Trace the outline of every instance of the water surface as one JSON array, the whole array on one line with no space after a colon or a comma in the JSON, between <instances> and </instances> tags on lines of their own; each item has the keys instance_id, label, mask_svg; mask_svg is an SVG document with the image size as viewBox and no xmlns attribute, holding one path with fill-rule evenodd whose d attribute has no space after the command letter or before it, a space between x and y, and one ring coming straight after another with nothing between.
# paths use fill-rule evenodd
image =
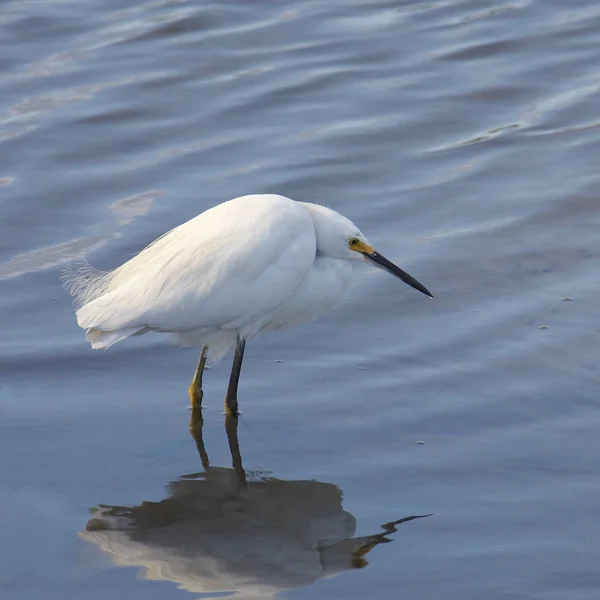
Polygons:
<instances>
[{"instance_id":1,"label":"water surface","mask_svg":"<svg viewBox=\"0 0 600 600\"><path fill-rule=\"evenodd\" d=\"M287 509L288 497L307 500L284 514L297 529L279 529L269 541L295 575L259 589L260 569L239 570L216 558L209 598L217 588L239 597L471 599L540 598L596 599L599 585L600 537L598 530L598 302L600 145L600 6L590 0L410 2L158 2L17 0L0 2L0 507L2 514L0 591L14 600L142 597L150 599L199 597L201 584L164 569L147 570L143 555L126 563L89 537L90 508L154 506L191 486L221 499L220 488L203 468L188 428L187 388L197 357L196 350L173 348L158 336L146 336L94 354L85 342L59 280L60 265L82 252L98 268L114 268L167 229L224 200L247 193L278 192L299 200L323 202L354 220L379 250L423 282L436 296L431 301L383 273L364 270L340 309L318 322L257 340L248 347L242 382L239 436L251 498L271 493L272 509L248 513L234 489L232 515L248 514L259 531L261 519ZM208 372L205 385L204 437L215 472L231 477L231 459L221 409L229 367L227 359ZM314 558L329 548L382 533L381 525L430 512L434 516L405 523L353 563L353 548L329 561ZM213 552L230 527L248 544L229 518L223 526L210 517L216 532L207 545ZM173 539L162 558L183 556Z\"/></svg>"}]
</instances>

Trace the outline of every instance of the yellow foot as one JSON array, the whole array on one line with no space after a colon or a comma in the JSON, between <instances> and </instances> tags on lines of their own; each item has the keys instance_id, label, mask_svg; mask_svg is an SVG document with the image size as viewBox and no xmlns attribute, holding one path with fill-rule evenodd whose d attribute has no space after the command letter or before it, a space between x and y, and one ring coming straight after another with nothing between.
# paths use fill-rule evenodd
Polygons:
<instances>
[{"instance_id":1,"label":"yellow foot","mask_svg":"<svg viewBox=\"0 0 600 600\"><path fill-rule=\"evenodd\" d=\"M198 389L195 385L191 385L189 389L190 400L193 407L201 407L203 398L203 393L202 389Z\"/></svg>"}]
</instances>

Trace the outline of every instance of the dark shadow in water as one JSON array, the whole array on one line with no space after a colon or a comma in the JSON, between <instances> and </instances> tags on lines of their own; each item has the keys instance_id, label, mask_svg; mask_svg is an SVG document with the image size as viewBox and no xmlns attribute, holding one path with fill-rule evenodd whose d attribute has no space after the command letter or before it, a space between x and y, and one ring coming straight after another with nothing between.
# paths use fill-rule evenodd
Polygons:
<instances>
[{"instance_id":1,"label":"dark shadow in water","mask_svg":"<svg viewBox=\"0 0 600 600\"><path fill-rule=\"evenodd\" d=\"M248 478L243 468L237 433L237 418L227 417L226 427L234 469L210 466L202 435L202 418L200 410L194 410L190 425L205 472L180 477L168 485L169 497L159 502L146 502L134 507L99 505L80 536L108 553L117 565L142 567L145 579L170 581L193 593L237 593L236 598L244 599L274 597L278 592L302 587L349 570L367 566L366 556L375 546L393 541L388 537L402 523L429 515L410 516L382 525L382 532L355 538L356 519L342 507L342 491L333 484L313 481L286 481L254 474Z\"/></svg>"}]
</instances>

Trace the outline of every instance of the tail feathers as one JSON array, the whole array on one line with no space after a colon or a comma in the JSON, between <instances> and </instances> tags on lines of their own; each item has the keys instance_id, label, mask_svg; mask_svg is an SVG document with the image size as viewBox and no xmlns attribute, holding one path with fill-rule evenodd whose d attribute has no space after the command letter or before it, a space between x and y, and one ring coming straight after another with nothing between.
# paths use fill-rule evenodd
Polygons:
<instances>
[{"instance_id":1,"label":"tail feathers","mask_svg":"<svg viewBox=\"0 0 600 600\"><path fill-rule=\"evenodd\" d=\"M65 288L72 297L76 307L79 308L97 298L101 296L105 291L110 281L111 272L100 271L91 267L83 255L81 255L67 264L61 275L61 279Z\"/></svg>"},{"instance_id":2,"label":"tail feathers","mask_svg":"<svg viewBox=\"0 0 600 600\"><path fill-rule=\"evenodd\" d=\"M132 328L128 328L111 331L104 331L93 328L87 329L86 338L91 344L93 349L106 349L118 342L128 337L135 335L141 335L150 330L146 327L136 327Z\"/></svg>"}]
</instances>

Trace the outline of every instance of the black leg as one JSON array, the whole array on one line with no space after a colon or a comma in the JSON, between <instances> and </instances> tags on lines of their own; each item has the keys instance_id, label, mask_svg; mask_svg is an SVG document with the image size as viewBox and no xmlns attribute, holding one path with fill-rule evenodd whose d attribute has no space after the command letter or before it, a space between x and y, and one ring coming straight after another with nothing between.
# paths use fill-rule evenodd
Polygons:
<instances>
[{"instance_id":1,"label":"black leg","mask_svg":"<svg viewBox=\"0 0 600 600\"><path fill-rule=\"evenodd\" d=\"M245 339L238 336L235 354L234 358L225 402L227 414L238 415L238 406L237 393L239 380L245 347Z\"/></svg>"},{"instance_id":2,"label":"black leg","mask_svg":"<svg viewBox=\"0 0 600 600\"><path fill-rule=\"evenodd\" d=\"M198 365L193 379L189 389L192 406L201 406L203 397L202 382L202 378L207 358L208 346L204 345L202 349Z\"/></svg>"}]
</instances>

